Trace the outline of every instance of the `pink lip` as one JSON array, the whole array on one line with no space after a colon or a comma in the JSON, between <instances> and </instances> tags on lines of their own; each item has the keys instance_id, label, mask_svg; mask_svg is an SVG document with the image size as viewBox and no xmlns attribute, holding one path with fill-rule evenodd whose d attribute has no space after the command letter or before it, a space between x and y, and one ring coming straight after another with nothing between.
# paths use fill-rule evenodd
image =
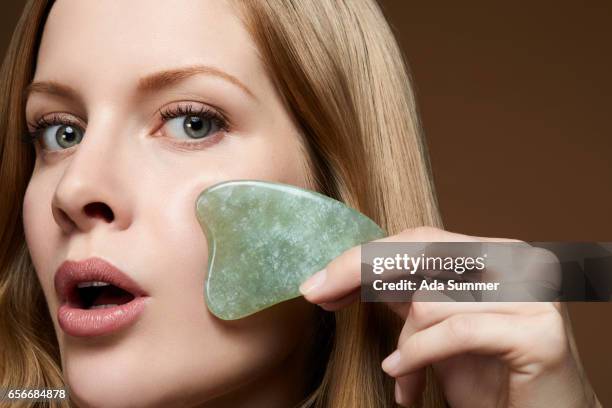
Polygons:
<instances>
[{"instance_id":1,"label":"pink lip","mask_svg":"<svg viewBox=\"0 0 612 408\"><path fill-rule=\"evenodd\" d=\"M110 263L99 258L91 258L81 261L66 261L61 264L55 275L55 288L61 303L57 313L59 325L67 334L78 337L86 337L99 336L113 333L132 324L137 320L144 308L147 295L131 278ZM135 297L129 302L121 305L100 309L84 309L78 308L74 298L75 288L79 282L102 281L108 282L131 293Z\"/></svg>"}]
</instances>

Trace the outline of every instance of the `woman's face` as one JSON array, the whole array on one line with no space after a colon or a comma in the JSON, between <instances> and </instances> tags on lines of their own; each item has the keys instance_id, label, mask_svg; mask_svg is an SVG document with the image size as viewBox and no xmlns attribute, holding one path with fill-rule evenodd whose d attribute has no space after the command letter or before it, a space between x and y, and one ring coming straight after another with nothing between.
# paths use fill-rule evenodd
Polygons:
<instances>
[{"instance_id":1,"label":"woman's face","mask_svg":"<svg viewBox=\"0 0 612 408\"><path fill-rule=\"evenodd\" d=\"M24 201L24 221L28 246L53 319L62 356L63 372L77 403L100 406L144 405L177 406L209 401L229 391L234 395L247 390L253 403L270 387L296 392L283 381L294 381L301 340L313 310L302 300L289 301L240 321L224 322L209 314L202 294L207 264L207 243L193 211L198 193L212 184L231 179L262 179L308 187L301 139L263 67L252 40L229 4L222 1L186 0L169 2L161 0L102 1L60 0L53 7L44 30L33 83L27 101L26 115L29 125L40 128L36 164ZM124 293L95 301L88 311L83 300L56 294L56 271L66 261L80 261L100 257L124 272L146 295L141 312L127 325L106 324L104 306L127 301ZM58 319L61 305L69 302L71 309ZM86 321L95 314L101 326Z\"/></svg>"}]
</instances>

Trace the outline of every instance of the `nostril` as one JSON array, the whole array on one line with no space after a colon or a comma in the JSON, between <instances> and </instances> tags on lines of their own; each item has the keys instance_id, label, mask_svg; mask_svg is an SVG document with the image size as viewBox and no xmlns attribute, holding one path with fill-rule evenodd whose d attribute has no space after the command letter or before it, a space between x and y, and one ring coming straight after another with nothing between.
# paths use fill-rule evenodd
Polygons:
<instances>
[{"instance_id":1,"label":"nostril","mask_svg":"<svg viewBox=\"0 0 612 408\"><path fill-rule=\"evenodd\" d=\"M101 202L95 202L87 204L84 208L84 211L87 216L97 218L102 218L108 222L112 222L114 219L114 214L109 206Z\"/></svg>"},{"instance_id":2,"label":"nostril","mask_svg":"<svg viewBox=\"0 0 612 408\"><path fill-rule=\"evenodd\" d=\"M77 226L66 212L60 208L54 207L53 210L53 215L59 225L63 227L66 231L70 231L78 227Z\"/></svg>"}]
</instances>

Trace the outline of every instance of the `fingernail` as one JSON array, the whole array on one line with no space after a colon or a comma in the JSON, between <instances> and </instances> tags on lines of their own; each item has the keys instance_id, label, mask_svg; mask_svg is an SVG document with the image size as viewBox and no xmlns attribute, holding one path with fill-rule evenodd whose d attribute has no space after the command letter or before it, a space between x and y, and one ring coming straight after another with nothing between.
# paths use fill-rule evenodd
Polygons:
<instances>
[{"instance_id":1,"label":"fingernail","mask_svg":"<svg viewBox=\"0 0 612 408\"><path fill-rule=\"evenodd\" d=\"M302 294L305 295L314 291L318 288L322 286L326 278L326 269L323 269L312 276L301 285L299 289Z\"/></svg>"},{"instance_id":2,"label":"fingernail","mask_svg":"<svg viewBox=\"0 0 612 408\"><path fill-rule=\"evenodd\" d=\"M395 384L395 399L396 403L401 404L402 404L403 400L402 401L403 395L402 397L402 392L400 384L396 381Z\"/></svg>"},{"instance_id":3,"label":"fingernail","mask_svg":"<svg viewBox=\"0 0 612 408\"><path fill-rule=\"evenodd\" d=\"M393 373L400 362L400 354L399 350L396 350L390 355L382 362L382 369L389 374Z\"/></svg>"}]
</instances>

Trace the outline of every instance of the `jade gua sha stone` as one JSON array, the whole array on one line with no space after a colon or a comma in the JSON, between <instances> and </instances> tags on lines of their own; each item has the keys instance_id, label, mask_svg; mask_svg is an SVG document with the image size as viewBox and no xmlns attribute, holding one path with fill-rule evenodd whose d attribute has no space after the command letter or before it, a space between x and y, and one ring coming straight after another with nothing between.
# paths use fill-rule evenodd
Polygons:
<instances>
[{"instance_id":1,"label":"jade gua sha stone","mask_svg":"<svg viewBox=\"0 0 612 408\"><path fill-rule=\"evenodd\" d=\"M385 232L366 216L336 200L315 192L284 184L251 180L238 180L216 184L201 192L196 201L196 212L198 220L207 238L209 247L209 260L205 291L206 300L210 311L218 317L225 320L239 319L286 300L300 296L299 285L314 273L322 269L333 259L349 248L384 236Z\"/></svg>"}]
</instances>

